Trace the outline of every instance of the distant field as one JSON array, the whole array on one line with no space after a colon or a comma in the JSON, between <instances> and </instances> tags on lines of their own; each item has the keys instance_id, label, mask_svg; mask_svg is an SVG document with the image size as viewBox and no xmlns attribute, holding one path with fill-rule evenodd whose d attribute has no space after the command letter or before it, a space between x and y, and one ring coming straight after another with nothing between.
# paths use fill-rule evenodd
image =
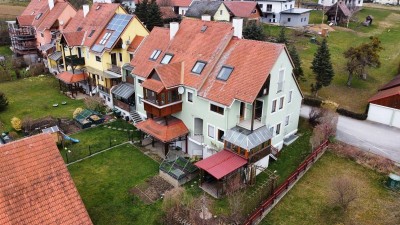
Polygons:
<instances>
[{"instance_id":1,"label":"distant field","mask_svg":"<svg viewBox=\"0 0 400 225\"><path fill-rule=\"evenodd\" d=\"M16 19L14 18L22 13L22 11L27 7L23 6L19 6L11 5L0 4L0 19Z\"/></svg>"}]
</instances>

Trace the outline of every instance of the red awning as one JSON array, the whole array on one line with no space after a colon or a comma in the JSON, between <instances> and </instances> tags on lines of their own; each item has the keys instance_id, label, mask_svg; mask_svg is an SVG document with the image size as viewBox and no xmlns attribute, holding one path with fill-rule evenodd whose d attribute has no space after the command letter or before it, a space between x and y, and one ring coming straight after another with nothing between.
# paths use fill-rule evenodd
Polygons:
<instances>
[{"instance_id":1,"label":"red awning","mask_svg":"<svg viewBox=\"0 0 400 225\"><path fill-rule=\"evenodd\" d=\"M182 137L189 133L189 130L181 120L175 118L171 119L168 119L168 125L162 123L162 121L156 121L150 118L146 120L141 122L140 122L135 125L138 129L144 132L165 143L173 140L177 138Z\"/></svg>"},{"instance_id":2,"label":"red awning","mask_svg":"<svg viewBox=\"0 0 400 225\"><path fill-rule=\"evenodd\" d=\"M67 84L77 83L78 82L86 80L87 76L87 74L83 72L78 73L74 74L72 72L68 71L65 71L56 76L56 78L62 81Z\"/></svg>"},{"instance_id":3,"label":"red awning","mask_svg":"<svg viewBox=\"0 0 400 225\"><path fill-rule=\"evenodd\" d=\"M207 158L196 163L194 164L198 167L206 171L217 179L220 179L225 176L248 163L247 162L247 160L239 156L228 150L223 150Z\"/></svg>"}]
</instances>

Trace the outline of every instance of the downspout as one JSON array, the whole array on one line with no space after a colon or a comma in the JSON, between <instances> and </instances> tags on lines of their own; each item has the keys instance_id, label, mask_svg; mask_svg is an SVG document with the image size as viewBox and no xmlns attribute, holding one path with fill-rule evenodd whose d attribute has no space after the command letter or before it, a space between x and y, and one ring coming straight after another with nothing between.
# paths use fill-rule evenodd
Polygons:
<instances>
[{"instance_id":1,"label":"downspout","mask_svg":"<svg viewBox=\"0 0 400 225\"><path fill-rule=\"evenodd\" d=\"M251 123L251 131L250 129L251 133L252 133L254 129L255 112L255 106L256 100L254 100L252 108L252 112Z\"/></svg>"}]
</instances>

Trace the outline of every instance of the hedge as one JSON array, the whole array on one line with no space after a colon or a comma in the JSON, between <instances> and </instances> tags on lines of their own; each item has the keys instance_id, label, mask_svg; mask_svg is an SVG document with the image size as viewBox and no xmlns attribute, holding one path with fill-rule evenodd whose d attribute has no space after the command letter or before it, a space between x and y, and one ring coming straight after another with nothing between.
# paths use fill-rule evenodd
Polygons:
<instances>
[{"instance_id":1,"label":"hedge","mask_svg":"<svg viewBox=\"0 0 400 225\"><path fill-rule=\"evenodd\" d=\"M321 107L322 103L322 100L317 98L307 97L308 96L304 97L303 102L303 104L314 107Z\"/></svg>"},{"instance_id":2,"label":"hedge","mask_svg":"<svg viewBox=\"0 0 400 225\"><path fill-rule=\"evenodd\" d=\"M343 108L338 107L336 111L338 113L341 115L353 118L359 120L366 120L368 115L365 113L356 113Z\"/></svg>"}]
</instances>

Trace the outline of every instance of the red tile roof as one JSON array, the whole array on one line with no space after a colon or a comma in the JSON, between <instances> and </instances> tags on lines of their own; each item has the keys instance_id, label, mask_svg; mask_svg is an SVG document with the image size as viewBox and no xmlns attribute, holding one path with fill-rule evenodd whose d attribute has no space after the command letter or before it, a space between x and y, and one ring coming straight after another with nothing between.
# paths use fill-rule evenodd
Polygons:
<instances>
[{"instance_id":1,"label":"red tile roof","mask_svg":"<svg viewBox=\"0 0 400 225\"><path fill-rule=\"evenodd\" d=\"M176 63L175 63L164 65L159 66L155 68L155 70L160 78L162 83L163 83L163 86L167 89L178 86L178 85L182 84L183 79L182 75L184 75L180 72L183 72L183 64L182 62L178 62Z\"/></svg>"},{"instance_id":2,"label":"red tile roof","mask_svg":"<svg viewBox=\"0 0 400 225\"><path fill-rule=\"evenodd\" d=\"M199 92L199 95L218 103L229 106L235 98L236 99L251 104L254 102L262 86L265 82L269 75L271 70L280 54L284 49L284 45L267 42L239 39L233 39L225 50L218 62L205 83ZM234 68L229 78L225 81L218 80L217 76L223 65L229 66Z\"/></svg>"},{"instance_id":3,"label":"red tile roof","mask_svg":"<svg viewBox=\"0 0 400 225\"><path fill-rule=\"evenodd\" d=\"M397 95L400 95L400 86L396 86L398 87L395 87L387 89L380 91L369 99L368 101L371 103L373 103L375 101L386 98Z\"/></svg>"},{"instance_id":4,"label":"red tile roof","mask_svg":"<svg viewBox=\"0 0 400 225\"><path fill-rule=\"evenodd\" d=\"M396 76L389 82L381 88L378 90L383 90L398 86L400 86L400 74Z\"/></svg>"},{"instance_id":5,"label":"red tile roof","mask_svg":"<svg viewBox=\"0 0 400 225\"><path fill-rule=\"evenodd\" d=\"M72 72L68 71L65 71L56 76L56 78L62 81L67 84L77 83L78 82L83 81L87 79L87 74L83 72L78 73L74 74Z\"/></svg>"},{"instance_id":6,"label":"red tile roof","mask_svg":"<svg viewBox=\"0 0 400 225\"><path fill-rule=\"evenodd\" d=\"M257 7L257 2L251 2L233 1L224 1L224 2L225 5L228 9L234 16L239 17L247 18L251 16L251 15L254 10L258 10Z\"/></svg>"},{"instance_id":7,"label":"red tile roof","mask_svg":"<svg viewBox=\"0 0 400 225\"><path fill-rule=\"evenodd\" d=\"M44 0L31 0L31 1L25 9L17 19L20 26L31 26L35 20L35 18L38 14L42 13L42 15L40 19L41 20L44 15L49 9L48 5L48 1Z\"/></svg>"},{"instance_id":8,"label":"red tile roof","mask_svg":"<svg viewBox=\"0 0 400 225\"><path fill-rule=\"evenodd\" d=\"M144 37L142 36L136 35L135 37L130 44L127 50L130 52L132 52L136 51L144 39Z\"/></svg>"},{"instance_id":9,"label":"red tile roof","mask_svg":"<svg viewBox=\"0 0 400 225\"><path fill-rule=\"evenodd\" d=\"M169 119L168 124L169 125L162 124L150 118L135 125L137 128L159 140L165 143L173 140L180 137L187 135L189 131L187 127L185 125L181 120L175 118Z\"/></svg>"},{"instance_id":10,"label":"red tile roof","mask_svg":"<svg viewBox=\"0 0 400 225\"><path fill-rule=\"evenodd\" d=\"M189 6L192 2L192 0L171 0L167 1L163 0L156 0L157 4L160 6L174 6L189 7ZM135 4L139 4L140 0L134 0L135 2Z\"/></svg>"},{"instance_id":11,"label":"red tile roof","mask_svg":"<svg viewBox=\"0 0 400 225\"><path fill-rule=\"evenodd\" d=\"M53 9L48 12L48 13L37 28L39 31L43 31L47 29L50 29L62 13L67 7L71 7L70 8L75 10L76 11L70 4L69 2L56 2L56 3ZM71 18L75 16L73 15L69 15ZM44 1L46 0L41 0ZM63 21L66 22L68 21Z\"/></svg>"},{"instance_id":12,"label":"red tile roof","mask_svg":"<svg viewBox=\"0 0 400 225\"><path fill-rule=\"evenodd\" d=\"M159 93L165 88L162 82L154 79L147 79L141 84L142 86L142 87L153 91L157 93Z\"/></svg>"},{"instance_id":13,"label":"red tile roof","mask_svg":"<svg viewBox=\"0 0 400 225\"><path fill-rule=\"evenodd\" d=\"M178 15L174 12L172 7L168 6L162 6L161 8L160 6L160 10L162 17L162 19L173 19L178 17Z\"/></svg>"},{"instance_id":14,"label":"red tile roof","mask_svg":"<svg viewBox=\"0 0 400 225\"><path fill-rule=\"evenodd\" d=\"M69 224L73 225L78 224L92 224L91 220L80 197L78 192L56 145L51 134L40 134L35 136L30 137L19 140L0 146L0 224L6 225L17 224L28 224L32 225L53 224Z\"/></svg>"},{"instance_id":15,"label":"red tile roof","mask_svg":"<svg viewBox=\"0 0 400 225\"><path fill-rule=\"evenodd\" d=\"M86 32L84 31L78 31L74 32L64 33L63 36L68 46L79 46L83 45L83 43L84 37Z\"/></svg>"},{"instance_id":16,"label":"red tile roof","mask_svg":"<svg viewBox=\"0 0 400 225\"><path fill-rule=\"evenodd\" d=\"M204 170L217 179L220 179L234 171L242 167L247 164L247 160L243 158L228 150L223 150L211 156L196 163L194 164L199 168Z\"/></svg>"}]
</instances>

